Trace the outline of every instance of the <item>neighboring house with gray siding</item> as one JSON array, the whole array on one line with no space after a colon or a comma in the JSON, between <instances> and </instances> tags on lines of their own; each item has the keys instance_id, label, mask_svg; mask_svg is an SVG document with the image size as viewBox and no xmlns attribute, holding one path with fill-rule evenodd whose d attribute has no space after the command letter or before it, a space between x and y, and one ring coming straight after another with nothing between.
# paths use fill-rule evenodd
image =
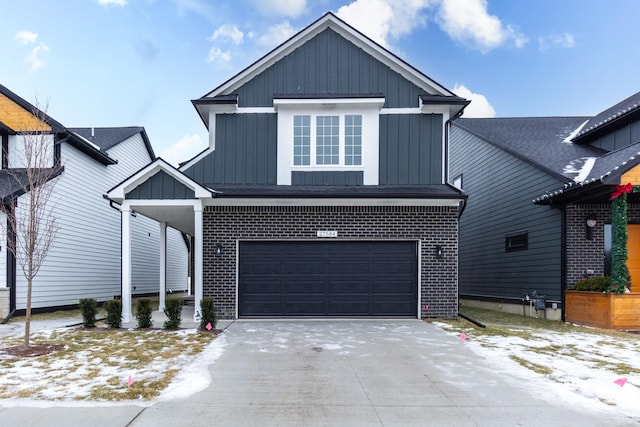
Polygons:
<instances>
[{"instance_id":1,"label":"neighboring house with gray siding","mask_svg":"<svg viewBox=\"0 0 640 427\"><path fill-rule=\"evenodd\" d=\"M635 183L633 173L638 162L640 150L640 94L636 94L593 117L550 117L459 119L452 123L450 147L450 180L459 184L469 197L460 222L460 297L463 303L523 313L523 298L533 291L546 296L548 317L562 318L564 290L571 288L580 278L610 274L610 197L614 185L629 182ZM638 196L630 195L630 223L640 221L640 214L634 205ZM596 220L593 229L587 232L586 218ZM630 247L630 253L640 251L640 247Z\"/></svg>"},{"instance_id":2,"label":"neighboring house with gray siding","mask_svg":"<svg viewBox=\"0 0 640 427\"><path fill-rule=\"evenodd\" d=\"M51 163L60 162L64 169L56 179L55 190L50 202L59 227L54 242L33 284L32 307L36 312L74 306L82 298L95 298L100 302L121 294L120 279L121 240L120 235L120 216L117 206L109 206L104 199L105 188L122 180L156 157L143 127L104 128L67 128L48 116L40 114L46 120L47 137L53 146ZM0 172L0 186L4 204L17 203L16 214L21 215L22 199L29 196L15 186L11 171L24 166L19 150L27 124L33 117L35 107L0 84L0 135L3 144L2 165ZM160 227L156 221L135 213L131 220L133 224L133 292L139 295L159 293L159 251ZM7 235L3 235L0 255L0 296L4 296L6 303L0 317L4 318L14 310L19 313L26 308L26 281L12 255L6 248ZM187 290L187 245L181 233L172 228L167 237L169 282L172 289ZM7 230L6 224L7 218L2 216L2 229Z\"/></svg>"},{"instance_id":3,"label":"neighboring house with gray siding","mask_svg":"<svg viewBox=\"0 0 640 427\"><path fill-rule=\"evenodd\" d=\"M134 210L171 225L189 235L193 241L196 308L203 296L212 296L222 318L307 316L311 317L361 316L450 317L457 316L458 219L465 194L446 183L448 161L446 143L449 123L459 115L468 103L333 15L328 13L233 77L192 103L209 131L209 148L175 169L159 158L109 191L107 197L121 205L123 224L123 249L129 245L129 211ZM130 254L123 251L123 289L131 289ZM130 315L130 299L123 293L125 316Z\"/></svg>"}]
</instances>

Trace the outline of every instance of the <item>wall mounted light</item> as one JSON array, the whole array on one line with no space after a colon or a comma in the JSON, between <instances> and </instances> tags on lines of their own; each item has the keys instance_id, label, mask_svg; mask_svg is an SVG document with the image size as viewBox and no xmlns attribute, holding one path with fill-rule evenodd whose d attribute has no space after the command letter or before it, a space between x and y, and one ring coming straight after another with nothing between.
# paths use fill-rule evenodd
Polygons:
<instances>
[{"instance_id":1,"label":"wall mounted light","mask_svg":"<svg viewBox=\"0 0 640 427\"><path fill-rule=\"evenodd\" d=\"M222 255L222 244L220 243L216 243L215 246L215 256L218 257Z\"/></svg>"},{"instance_id":2,"label":"wall mounted light","mask_svg":"<svg viewBox=\"0 0 640 427\"><path fill-rule=\"evenodd\" d=\"M442 259L444 256L444 251L442 245L436 245L435 248L435 255L437 259Z\"/></svg>"},{"instance_id":3,"label":"wall mounted light","mask_svg":"<svg viewBox=\"0 0 640 427\"><path fill-rule=\"evenodd\" d=\"M597 223L596 218L594 215L589 215L586 219L586 239L589 240L593 240L593 230Z\"/></svg>"}]
</instances>

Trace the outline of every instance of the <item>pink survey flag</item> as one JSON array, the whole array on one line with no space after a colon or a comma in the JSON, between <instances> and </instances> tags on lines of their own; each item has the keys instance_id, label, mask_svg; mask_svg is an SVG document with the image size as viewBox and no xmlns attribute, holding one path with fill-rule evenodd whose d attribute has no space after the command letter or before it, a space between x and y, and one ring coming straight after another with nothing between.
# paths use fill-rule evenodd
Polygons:
<instances>
[{"instance_id":1,"label":"pink survey flag","mask_svg":"<svg viewBox=\"0 0 640 427\"><path fill-rule=\"evenodd\" d=\"M627 381L627 379L625 378L620 378L614 381L615 384L620 386L620 387L624 386Z\"/></svg>"},{"instance_id":2,"label":"pink survey flag","mask_svg":"<svg viewBox=\"0 0 640 427\"><path fill-rule=\"evenodd\" d=\"M429 310L429 306L427 305L425 305L425 311L428 311Z\"/></svg>"},{"instance_id":3,"label":"pink survey flag","mask_svg":"<svg viewBox=\"0 0 640 427\"><path fill-rule=\"evenodd\" d=\"M129 375L127 383L129 388L133 383L133 380L131 375Z\"/></svg>"},{"instance_id":4,"label":"pink survey flag","mask_svg":"<svg viewBox=\"0 0 640 427\"><path fill-rule=\"evenodd\" d=\"M459 338L464 341L465 340L469 337L467 336L464 332L460 334Z\"/></svg>"},{"instance_id":5,"label":"pink survey flag","mask_svg":"<svg viewBox=\"0 0 640 427\"><path fill-rule=\"evenodd\" d=\"M213 327L212 326L210 322L208 324L207 322L206 329L210 331L211 331Z\"/></svg>"}]
</instances>

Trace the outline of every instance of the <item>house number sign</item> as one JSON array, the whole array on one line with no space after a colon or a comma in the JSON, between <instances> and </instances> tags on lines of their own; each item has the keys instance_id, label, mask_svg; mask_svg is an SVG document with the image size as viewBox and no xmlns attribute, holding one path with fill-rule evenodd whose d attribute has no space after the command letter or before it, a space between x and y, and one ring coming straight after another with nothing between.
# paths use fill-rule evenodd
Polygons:
<instances>
[{"instance_id":1,"label":"house number sign","mask_svg":"<svg viewBox=\"0 0 640 427\"><path fill-rule=\"evenodd\" d=\"M317 233L317 237L320 238L337 238L338 236L338 232L335 230L318 230Z\"/></svg>"}]
</instances>

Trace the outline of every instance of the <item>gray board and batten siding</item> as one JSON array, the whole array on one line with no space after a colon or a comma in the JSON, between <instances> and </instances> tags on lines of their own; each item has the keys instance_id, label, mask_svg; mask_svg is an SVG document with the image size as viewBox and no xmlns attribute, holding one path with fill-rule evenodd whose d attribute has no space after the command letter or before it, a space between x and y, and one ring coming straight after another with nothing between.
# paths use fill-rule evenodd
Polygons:
<instances>
[{"instance_id":1,"label":"gray board and batten siding","mask_svg":"<svg viewBox=\"0 0 640 427\"><path fill-rule=\"evenodd\" d=\"M156 200L169 199L194 199L195 195L194 191L178 181L164 171L160 171L126 194L126 199L151 199Z\"/></svg>"},{"instance_id":2,"label":"gray board and batten siding","mask_svg":"<svg viewBox=\"0 0 640 427\"><path fill-rule=\"evenodd\" d=\"M273 114L220 114L216 121L216 150L183 172L190 178L205 185L228 184L257 185L274 185L277 181L277 116ZM440 184L442 175L442 114L384 114L380 116L379 145L379 185L387 185ZM294 171L292 175L292 185L362 185L362 177L356 177L361 172L304 172Z\"/></svg>"},{"instance_id":3,"label":"gray board and batten siding","mask_svg":"<svg viewBox=\"0 0 640 427\"><path fill-rule=\"evenodd\" d=\"M439 114L405 114L401 115L380 115L379 181L380 185L387 185L438 184L442 183L442 159L443 153L442 134L443 116Z\"/></svg>"},{"instance_id":4,"label":"gray board and batten siding","mask_svg":"<svg viewBox=\"0 0 640 427\"><path fill-rule=\"evenodd\" d=\"M552 300L561 300L562 248L561 227L562 215L560 210L532 204L532 199L550 189L563 185L559 179L458 127L454 124L451 129L450 148L450 178L454 179L462 174L464 190L469 196L465 210L460 219L459 264L459 287L461 296L474 295L498 298L521 298L523 293L534 290ZM527 249L507 252L505 248L505 236L524 233L528 235Z\"/></svg>"},{"instance_id":5,"label":"gray board and batten siding","mask_svg":"<svg viewBox=\"0 0 640 427\"><path fill-rule=\"evenodd\" d=\"M182 172L195 181L205 185L218 184L273 185L277 184L277 115L270 113L265 114L217 114L215 128L216 150L187 169Z\"/></svg>"},{"instance_id":6,"label":"gray board and batten siding","mask_svg":"<svg viewBox=\"0 0 640 427\"><path fill-rule=\"evenodd\" d=\"M613 151L621 149L634 144L640 142L640 120L626 125L614 131L601 136L589 142L589 145L609 151Z\"/></svg>"},{"instance_id":7,"label":"gray board and batten siding","mask_svg":"<svg viewBox=\"0 0 640 427\"><path fill-rule=\"evenodd\" d=\"M383 94L385 98L385 108L418 108L419 98L425 91L409 81L331 29L327 29L305 43L245 84L233 91L238 95L239 107L272 107L274 95L304 95L369 96L373 94Z\"/></svg>"}]
</instances>

